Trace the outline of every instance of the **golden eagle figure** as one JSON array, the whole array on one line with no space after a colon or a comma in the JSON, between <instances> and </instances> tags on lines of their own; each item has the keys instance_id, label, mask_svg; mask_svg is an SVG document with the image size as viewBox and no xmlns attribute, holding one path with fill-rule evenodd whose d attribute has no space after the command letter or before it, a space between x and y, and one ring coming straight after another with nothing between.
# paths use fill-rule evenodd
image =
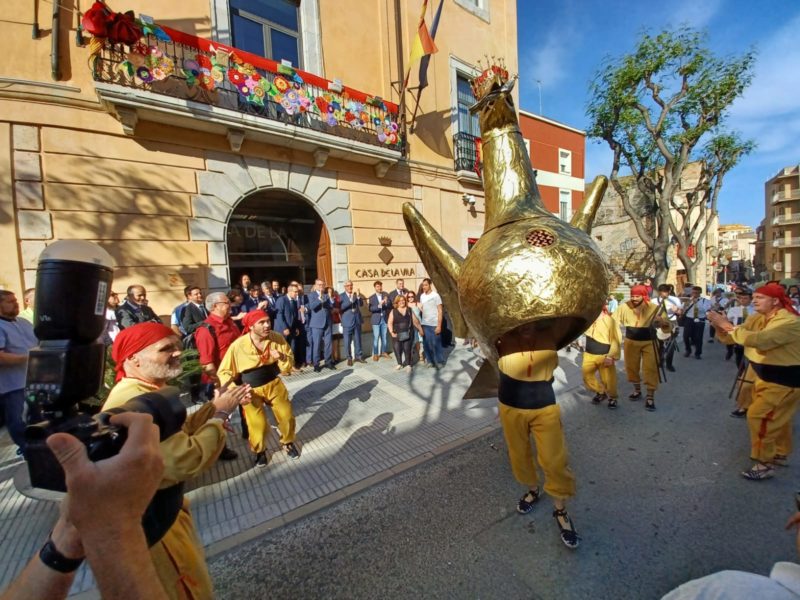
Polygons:
<instances>
[{"instance_id":1,"label":"golden eagle figure","mask_svg":"<svg viewBox=\"0 0 800 600\"><path fill-rule=\"evenodd\" d=\"M475 337L488 358L478 379L484 374L494 374L498 357L513 352L562 348L577 338L595 319L601 311L609 290L609 269L600 251L588 234L607 185L606 177L598 177L580 210L568 224L545 210L519 126L511 93L515 82L501 66L491 66L472 82L477 102L470 110L479 114L483 155L483 179L486 209L484 231L465 259L456 253L409 202L403 205L404 221L422 261L441 295L458 337Z\"/></svg>"}]
</instances>

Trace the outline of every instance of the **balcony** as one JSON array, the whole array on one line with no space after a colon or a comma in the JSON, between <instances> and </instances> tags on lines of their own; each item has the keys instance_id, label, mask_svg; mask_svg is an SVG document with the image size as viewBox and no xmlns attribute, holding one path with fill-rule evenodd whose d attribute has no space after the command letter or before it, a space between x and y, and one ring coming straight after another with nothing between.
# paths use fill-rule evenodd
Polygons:
<instances>
[{"instance_id":1,"label":"balcony","mask_svg":"<svg viewBox=\"0 0 800 600\"><path fill-rule=\"evenodd\" d=\"M454 148L456 176L459 181L466 182L480 183L482 167L482 155L481 138L464 132L459 132L454 135Z\"/></svg>"},{"instance_id":2,"label":"balcony","mask_svg":"<svg viewBox=\"0 0 800 600\"><path fill-rule=\"evenodd\" d=\"M132 46L106 42L93 62L93 75L97 94L106 108L120 120L127 135L133 135L138 121L148 121L225 135L233 151L238 152L245 139L293 148L313 154L316 166L322 167L330 156L372 165L378 178L402 158L403 142L399 126L397 105L320 77L265 58L165 27L156 26Z\"/></svg>"},{"instance_id":3,"label":"balcony","mask_svg":"<svg viewBox=\"0 0 800 600\"><path fill-rule=\"evenodd\" d=\"M800 247L800 237L793 237L789 238L781 238L775 239L772 243L773 247L783 248Z\"/></svg>"},{"instance_id":4,"label":"balcony","mask_svg":"<svg viewBox=\"0 0 800 600\"><path fill-rule=\"evenodd\" d=\"M773 218L772 225L783 225L800 224L800 213L796 214L788 215L783 215Z\"/></svg>"},{"instance_id":5,"label":"balcony","mask_svg":"<svg viewBox=\"0 0 800 600\"><path fill-rule=\"evenodd\" d=\"M781 191L775 194L772 199L772 204L775 204L800 199L800 188L798 189L793 189L788 193L784 191Z\"/></svg>"}]
</instances>

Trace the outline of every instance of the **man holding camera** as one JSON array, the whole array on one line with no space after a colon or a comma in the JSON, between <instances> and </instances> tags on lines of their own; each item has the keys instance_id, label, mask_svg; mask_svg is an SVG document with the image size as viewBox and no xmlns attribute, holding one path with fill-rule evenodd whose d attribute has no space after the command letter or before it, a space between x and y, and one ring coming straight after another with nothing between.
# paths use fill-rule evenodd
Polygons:
<instances>
[{"instance_id":1,"label":"man holding camera","mask_svg":"<svg viewBox=\"0 0 800 600\"><path fill-rule=\"evenodd\" d=\"M128 401L144 393L152 392L166 386L168 381L179 376L182 370L180 359L182 347L180 341L171 329L159 323L140 323L127 328L120 332L113 345L112 357L115 361L118 381L103 406L104 410L122 406ZM182 429L162 442L160 446L165 466L161 489L174 486L195 476L213 464L225 446L225 431L223 425L237 405L248 402L249 386L241 387L215 394L215 398L187 417ZM165 535L150 548L150 554L159 577L169 597L176 599L204 599L213 597L213 589L204 559L202 546L185 498L177 517Z\"/></svg>"},{"instance_id":2,"label":"man holding camera","mask_svg":"<svg viewBox=\"0 0 800 600\"><path fill-rule=\"evenodd\" d=\"M24 433L26 425L23 416L25 401L24 391L29 351L38 344L33 328L29 321L18 317L20 310L18 300L13 292L0 290L0 416L3 416L12 439L24 456L25 442Z\"/></svg>"},{"instance_id":3,"label":"man holding camera","mask_svg":"<svg viewBox=\"0 0 800 600\"><path fill-rule=\"evenodd\" d=\"M287 389L278 375L290 372L294 364L291 348L282 335L272 330L270 317L264 310L249 311L243 320L244 334L230 346L222 361L217 374L224 386L232 382L238 385L248 385L252 388L251 402L243 407L248 426L250 446L255 454L255 467L260 468L267 467L266 440L268 425L265 414L265 406L271 406L280 434L280 441L289 458L299 459L299 453L295 445L295 420Z\"/></svg>"}]
</instances>

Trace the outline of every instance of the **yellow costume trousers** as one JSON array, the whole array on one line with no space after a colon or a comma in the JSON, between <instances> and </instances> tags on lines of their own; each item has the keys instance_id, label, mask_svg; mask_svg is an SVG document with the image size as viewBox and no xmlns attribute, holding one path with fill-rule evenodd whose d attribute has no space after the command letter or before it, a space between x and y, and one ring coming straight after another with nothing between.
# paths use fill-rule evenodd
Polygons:
<instances>
[{"instance_id":1,"label":"yellow costume trousers","mask_svg":"<svg viewBox=\"0 0 800 600\"><path fill-rule=\"evenodd\" d=\"M614 365L608 366L603 365L605 355L598 355L584 352L583 356L582 369L583 379L584 383L589 390L597 394L605 394L611 398L617 398L618 394L617 387L617 373Z\"/></svg>"},{"instance_id":2,"label":"yellow costume trousers","mask_svg":"<svg viewBox=\"0 0 800 600\"><path fill-rule=\"evenodd\" d=\"M193 519L189 510L189 502L184 498L183 505L175 522L162 539L150 548L150 554L158 576L168 597L172 600L212 600L214 596L212 581L208 572L204 556L203 547L194 525Z\"/></svg>"},{"instance_id":3,"label":"yellow costume trousers","mask_svg":"<svg viewBox=\"0 0 800 600\"><path fill-rule=\"evenodd\" d=\"M652 340L640 341L631 340L626 338L624 342L624 359L628 381L635 384L641 384L640 369L642 372L645 385L648 393L652 393L656 391L658 387L658 375L656 358L653 341Z\"/></svg>"},{"instance_id":4,"label":"yellow costume trousers","mask_svg":"<svg viewBox=\"0 0 800 600\"><path fill-rule=\"evenodd\" d=\"M244 411L249 433L249 440L251 448L256 454L266 450L266 437L268 426L265 410L268 404L271 408L280 433L280 444L287 444L295 441L295 431L296 423L287 389L279 377L269 383L253 390L250 404L244 405Z\"/></svg>"},{"instance_id":5,"label":"yellow costume trousers","mask_svg":"<svg viewBox=\"0 0 800 600\"><path fill-rule=\"evenodd\" d=\"M532 450L530 436L534 437L538 462L544 473L544 491L553 498L564 499L575 495L575 478L568 465L568 455L560 415L560 407L556 404L539 409L518 409L499 403L499 414L507 446L513 474L518 481L530 489L536 489L538 485L538 477Z\"/></svg>"},{"instance_id":6,"label":"yellow costume trousers","mask_svg":"<svg viewBox=\"0 0 800 600\"><path fill-rule=\"evenodd\" d=\"M753 382L755 377L755 373L749 364L744 374L744 380L742 383L736 398L736 405L737 409L747 410L752 403L753 393Z\"/></svg>"},{"instance_id":7,"label":"yellow costume trousers","mask_svg":"<svg viewBox=\"0 0 800 600\"><path fill-rule=\"evenodd\" d=\"M747 419L751 441L751 459L765 463L770 463L776 454L790 455L792 447L792 421L800 400L800 388L792 388L767 382L756 376L753 386L752 403L748 410Z\"/></svg>"}]
</instances>

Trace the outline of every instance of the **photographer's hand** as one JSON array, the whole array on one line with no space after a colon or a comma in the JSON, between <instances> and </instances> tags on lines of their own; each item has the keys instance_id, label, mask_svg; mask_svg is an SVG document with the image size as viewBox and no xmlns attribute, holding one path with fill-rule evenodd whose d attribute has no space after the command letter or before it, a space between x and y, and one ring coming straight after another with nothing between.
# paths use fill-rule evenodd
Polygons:
<instances>
[{"instance_id":1,"label":"photographer's hand","mask_svg":"<svg viewBox=\"0 0 800 600\"><path fill-rule=\"evenodd\" d=\"M103 598L167 599L150 557L141 523L142 515L158 487L164 467L159 447L159 432L150 415L139 413L124 413L112 416L110 423L128 428L128 437L120 453L112 458L94 463L88 459L85 447L77 438L65 433L52 434L46 441L64 470L68 492L60 506L60 516L50 536L55 550L68 559L81 558L84 550ZM12 600L32 598L66 598L77 571L63 573L46 566L37 554L2 596L2 600Z\"/></svg>"}]
</instances>

